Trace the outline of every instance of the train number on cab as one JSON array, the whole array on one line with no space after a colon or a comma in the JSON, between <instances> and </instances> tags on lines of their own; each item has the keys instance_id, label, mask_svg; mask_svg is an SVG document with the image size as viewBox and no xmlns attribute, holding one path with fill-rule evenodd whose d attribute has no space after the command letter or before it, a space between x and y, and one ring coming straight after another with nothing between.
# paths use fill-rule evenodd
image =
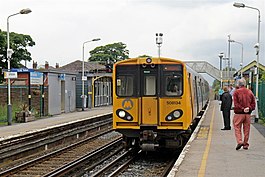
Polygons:
<instances>
[{"instance_id":1,"label":"train number on cab","mask_svg":"<svg viewBox=\"0 0 265 177\"><path fill-rule=\"evenodd\" d=\"M167 105L181 105L181 101L167 101Z\"/></svg>"}]
</instances>

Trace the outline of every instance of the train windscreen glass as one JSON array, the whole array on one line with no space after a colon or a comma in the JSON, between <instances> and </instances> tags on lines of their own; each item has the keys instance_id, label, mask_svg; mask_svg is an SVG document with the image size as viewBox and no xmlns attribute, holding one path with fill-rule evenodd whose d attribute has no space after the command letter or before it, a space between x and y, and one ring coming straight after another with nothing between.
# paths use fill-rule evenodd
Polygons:
<instances>
[{"instance_id":1,"label":"train windscreen glass","mask_svg":"<svg viewBox=\"0 0 265 177\"><path fill-rule=\"evenodd\" d=\"M136 92L135 91L136 83L135 85L136 71L137 69L135 65L121 65L116 67L116 93L117 95L122 97L123 96L134 96Z\"/></svg>"},{"instance_id":2,"label":"train windscreen glass","mask_svg":"<svg viewBox=\"0 0 265 177\"><path fill-rule=\"evenodd\" d=\"M182 65L180 64L173 65L171 64L169 65L163 65L163 75L164 87L163 89L164 95L169 96L181 96L183 93L183 72Z\"/></svg>"}]
</instances>

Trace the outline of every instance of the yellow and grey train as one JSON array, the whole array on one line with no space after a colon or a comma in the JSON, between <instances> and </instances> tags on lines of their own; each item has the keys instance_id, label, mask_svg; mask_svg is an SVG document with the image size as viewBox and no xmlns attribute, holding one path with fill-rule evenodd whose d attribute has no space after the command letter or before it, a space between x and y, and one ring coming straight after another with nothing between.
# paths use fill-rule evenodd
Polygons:
<instances>
[{"instance_id":1,"label":"yellow and grey train","mask_svg":"<svg viewBox=\"0 0 265 177\"><path fill-rule=\"evenodd\" d=\"M207 106L209 94L209 84L204 78L186 65L183 61L166 58L132 58L115 63L113 69L113 129L123 134L124 140L126 147L136 146L146 151L152 151L161 148L177 148L181 147L192 132L192 128L198 117Z\"/></svg>"}]
</instances>

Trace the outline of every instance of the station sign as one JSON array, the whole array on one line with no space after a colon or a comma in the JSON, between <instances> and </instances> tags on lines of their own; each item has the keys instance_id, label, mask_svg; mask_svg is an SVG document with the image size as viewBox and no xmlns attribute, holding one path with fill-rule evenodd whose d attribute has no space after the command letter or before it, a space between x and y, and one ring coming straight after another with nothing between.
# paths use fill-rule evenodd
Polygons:
<instances>
[{"instance_id":1,"label":"station sign","mask_svg":"<svg viewBox=\"0 0 265 177\"><path fill-rule=\"evenodd\" d=\"M34 85L43 85L43 73L37 72L30 72L30 83Z\"/></svg>"},{"instance_id":2,"label":"station sign","mask_svg":"<svg viewBox=\"0 0 265 177\"><path fill-rule=\"evenodd\" d=\"M58 76L59 80L65 80L65 74L59 74Z\"/></svg>"},{"instance_id":3,"label":"station sign","mask_svg":"<svg viewBox=\"0 0 265 177\"><path fill-rule=\"evenodd\" d=\"M11 72L34 72L34 70L33 69L23 68L13 68L12 67Z\"/></svg>"},{"instance_id":4,"label":"station sign","mask_svg":"<svg viewBox=\"0 0 265 177\"><path fill-rule=\"evenodd\" d=\"M13 79L17 78L17 72L4 72L4 78L7 79Z\"/></svg>"}]
</instances>

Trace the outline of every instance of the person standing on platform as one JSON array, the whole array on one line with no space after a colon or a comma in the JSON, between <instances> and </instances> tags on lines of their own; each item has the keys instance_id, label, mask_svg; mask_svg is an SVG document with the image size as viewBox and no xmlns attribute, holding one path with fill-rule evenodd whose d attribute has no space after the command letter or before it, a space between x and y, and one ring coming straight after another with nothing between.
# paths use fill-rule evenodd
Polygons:
<instances>
[{"instance_id":1,"label":"person standing on platform","mask_svg":"<svg viewBox=\"0 0 265 177\"><path fill-rule=\"evenodd\" d=\"M245 87L246 85L246 79L242 78L238 80L238 84L239 88L235 90L234 95L233 93L234 105L234 116L233 123L235 131L235 135L237 143L236 150L238 150L243 146L244 149L247 150L249 146L249 142L248 144L250 130L251 116L250 116L252 111L255 110L255 98L253 94L250 90ZM241 130L243 124L243 130L244 138L242 141L242 134Z\"/></svg>"},{"instance_id":2,"label":"person standing on platform","mask_svg":"<svg viewBox=\"0 0 265 177\"><path fill-rule=\"evenodd\" d=\"M231 130L230 121L230 112L232 105L232 97L229 92L227 87L225 86L223 90L224 90L224 93L222 94L221 101L222 101L221 104L221 110L223 114L224 128L220 129L223 130Z\"/></svg>"},{"instance_id":3,"label":"person standing on platform","mask_svg":"<svg viewBox=\"0 0 265 177\"><path fill-rule=\"evenodd\" d=\"M219 98L219 105L221 105L222 97L222 95L224 92L222 88L220 88L218 92Z\"/></svg>"},{"instance_id":4,"label":"person standing on platform","mask_svg":"<svg viewBox=\"0 0 265 177\"><path fill-rule=\"evenodd\" d=\"M233 97L233 96L235 89L233 86L233 84L230 84L229 88L229 92L232 97Z\"/></svg>"},{"instance_id":5,"label":"person standing on platform","mask_svg":"<svg viewBox=\"0 0 265 177\"><path fill-rule=\"evenodd\" d=\"M233 86L233 84L230 84L229 88L229 92L232 97L232 105L231 109L235 108L234 107L233 100L233 96L235 89Z\"/></svg>"}]
</instances>

